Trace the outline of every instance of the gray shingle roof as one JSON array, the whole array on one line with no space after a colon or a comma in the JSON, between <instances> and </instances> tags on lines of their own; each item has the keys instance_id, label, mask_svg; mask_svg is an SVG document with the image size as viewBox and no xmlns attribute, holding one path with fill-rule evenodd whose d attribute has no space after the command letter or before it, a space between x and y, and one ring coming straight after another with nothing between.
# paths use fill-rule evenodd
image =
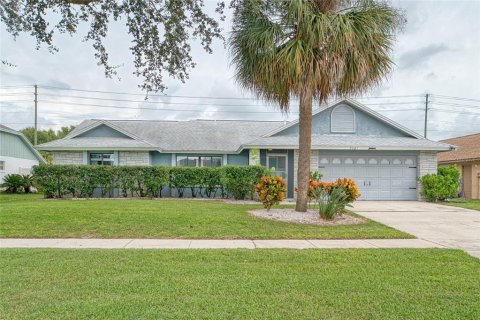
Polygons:
<instances>
[{"instance_id":1,"label":"gray shingle roof","mask_svg":"<svg viewBox=\"0 0 480 320\"><path fill-rule=\"evenodd\" d=\"M170 121L140 121L133 120L129 121L115 120L104 121L96 120L86 120L76 127L66 138L43 144L37 147L42 150L57 149L72 149L89 148L88 143L95 143L95 148L103 146L112 149L118 146L127 147L127 143L132 143L132 139L110 138L72 138L87 128L91 127L98 123L110 124L140 138L142 141L134 140L143 144L130 147L135 148L150 148L150 150L161 150L167 152L210 152L214 153L237 152L243 144L252 141L282 125L284 121L236 121L214 120Z\"/></svg>"},{"instance_id":2,"label":"gray shingle roof","mask_svg":"<svg viewBox=\"0 0 480 320\"><path fill-rule=\"evenodd\" d=\"M441 151L450 150L450 145L425 139L421 139L406 137L386 137L366 136L344 135L324 135L320 136L312 136L312 149L344 149L357 148L362 149L375 148L381 150L436 150ZM270 146L276 148L298 148L298 137L292 136L275 136L271 137L263 137L244 145L244 147L253 147Z\"/></svg>"},{"instance_id":3,"label":"gray shingle roof","mask_svg":"<svg viewBox=\"0 0 480 320\"><path fill-rule=\"evenodd\" d=\"M62 150L66 149L71 150L127 150L136 149L155 150L155 148L151 145L138 140L121 138L101 137L103 138L87 137L78 137L80 138L68 139L61 139L53 141L37 146L39 149Z\"/></svg>"},{"instance_id":4,"label":"gray shingle roof","mask_svg":"<svg viewBox=\"0 0 480 320\"><path fill-rule=\"evenodd\" d=\"M236 121L214 120L173 121L107 120L86 120L79 125L64 139L37 146L41 150L101 149L144 149L180 153L184 152L225 153L233 153L238 152L245 148L298 148L298 137L271 135L296 124L298 120L287 123L280 121ZM381 150L427 150L444 151L452 149L450 145L425 139L416 133L375 112L367 107L352 100L345 99L333 104L321 108L314 113L319 113L340 103L346 103L365 112L391 126L405 133L406 137L389 137L342 135L332 135L312 136L312 149L362 149L375 148ZM103 123L133 138L82 138L76 136Z\"/></svg>"}]
</instances>

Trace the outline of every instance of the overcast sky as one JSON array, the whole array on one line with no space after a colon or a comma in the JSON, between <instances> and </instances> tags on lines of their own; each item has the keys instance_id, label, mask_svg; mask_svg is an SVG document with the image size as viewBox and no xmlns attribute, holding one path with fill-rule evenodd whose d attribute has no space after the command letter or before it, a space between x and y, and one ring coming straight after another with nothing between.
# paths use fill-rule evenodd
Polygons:
<instances>
[{"instance_id":1,"label":"overcast sky","mask_svg":"<svg viewBox=\"0 0 480 320\"><path fill-rule=\"evenodd\" d=\"M405 30L400 34L394 52L395 70L382 86L373 89L364 96L375 97L414 96L409 98L402 97L366 99L358 99L368 106L412 129L423 134L424 93L432 93L429 115L429 138L436 140L480 131L480 1L395 1L394 5L404 9L408 20ZM17 65L13 67L2 65L0 69L0 86L25 85L39 85L69 88L134 93L142 93L137 87L141 80L133 75L132 58L128 51L129 43L122 26L114 25L110 29L108 41L112 65L121 65L118 71L121 80L105 79L102 67L96 65L90 44L81 41L81 36L71 38L67 36L57 35L54 41L61 51L52 55L45 49L35 50L35 41L25 34L15 40L1 26L1 59ZM284 115L275 111L275 107L251 100L216 100L200 98L195 99L170 97L159 99L151 99L147 102L121 102L64 97L58 95L64 95L110 99L142 100L143 96L96 94L39 88L39 122L41 128L58 128L65 125L74 125L87 118L122 119L159 119L184 120L197 118L218 119L255 119L290 120L296 117L296 106L292 105L292 114ZM214 46L214 53L210 55L202 51L199 46L194 45L194 58L198 66L191 71L190 78L185 84L166 78L167 88L166 95L202 97L227 97L252 98L250 94L239 89L233 78L233 69L229 64L228 54L221 42L217 41ZM15 129L33 125L33 88L1 88L0 93L0 122ZM161 108L198 111L172 111L120 109L97 107L90 104L154 109ZM222 26L226 35L230 28L230 16ZM159 100L178 103L167 105L155 102ZM87 106L62 104L62 102L87 104ZM208 7L213 8L216 1L206 1ZM438 96L466 98L471 100L443 98Z\"/></svg>"}]
</instances>

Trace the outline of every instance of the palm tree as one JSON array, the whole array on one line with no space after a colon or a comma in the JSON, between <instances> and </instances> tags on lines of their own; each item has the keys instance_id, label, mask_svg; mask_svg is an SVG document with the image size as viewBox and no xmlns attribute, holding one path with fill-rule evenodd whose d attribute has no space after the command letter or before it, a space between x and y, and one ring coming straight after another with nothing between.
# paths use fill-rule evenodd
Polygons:
<instances>
[{"instance_id":1,"label":"palm tree","mask_svg":"<svg viewBox=\"0 0 480 320\"><path fill-rule=\"evenodd\" d=\"M297 175L298 187L296 211L306 211L311 152L311 134L312 104L314 99L320 104L329 98L360 94L379 83L392 69L393 63L390 57L395 34L404 22L402 14L397 10L380 1L368 0L349 1L341 0L245 0L235 2L233 28L229 41L229 47L233 63L236 69L236 79L242 87L255 93L258 97L278 104L282 112L288 112L291 98L299 98L299 159Z\"/></svg>"}]
</instances>

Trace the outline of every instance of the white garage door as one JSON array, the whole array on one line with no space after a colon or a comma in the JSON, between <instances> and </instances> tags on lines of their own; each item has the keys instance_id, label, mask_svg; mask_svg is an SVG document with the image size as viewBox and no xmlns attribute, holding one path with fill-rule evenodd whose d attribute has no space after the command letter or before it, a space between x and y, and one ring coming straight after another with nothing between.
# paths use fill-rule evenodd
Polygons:
<instances>
[{"instance_id":1,"label":"white garage door","mask_svg":"<svg viewBox=\"0 0 480 320\"><path fill-rule=\"evenodd\" d=\"M417 200L417 194L416 189L417 169L416 156L358 156L354 157L348 156L324 156L320 155L319 160L319 170L323 175L322 181L333 181L339 178L352 178L358 186L361 194L360 200Z\"/></svg>"}]
</instances>

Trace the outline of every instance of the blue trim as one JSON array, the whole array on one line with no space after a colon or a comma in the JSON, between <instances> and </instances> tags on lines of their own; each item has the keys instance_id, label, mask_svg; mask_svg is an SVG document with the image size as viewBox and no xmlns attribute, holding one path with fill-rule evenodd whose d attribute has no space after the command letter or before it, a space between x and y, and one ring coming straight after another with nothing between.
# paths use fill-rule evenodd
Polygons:
<instances>
[{"instance_id":1,"label":"blue trim","mask_svg":"<svg viewBox=\"0 0 480 320\"><path fill-rule=\"evenodd\" d=\"M267 150L265 149L260 149L260 165L265 166L267 166Z\"/></svg>"},{"instance_id":2,"label":"blue trim","mask_svg":"<svg viewBox=\"0 0 480 320\"><path fill-rule=\"evenodd\" d=\"M289 198L293 198L294 196L294 150L288 150L288 159L287 164L288 162L287 177L287 197Z\"/></svg>"}]
</instances>

